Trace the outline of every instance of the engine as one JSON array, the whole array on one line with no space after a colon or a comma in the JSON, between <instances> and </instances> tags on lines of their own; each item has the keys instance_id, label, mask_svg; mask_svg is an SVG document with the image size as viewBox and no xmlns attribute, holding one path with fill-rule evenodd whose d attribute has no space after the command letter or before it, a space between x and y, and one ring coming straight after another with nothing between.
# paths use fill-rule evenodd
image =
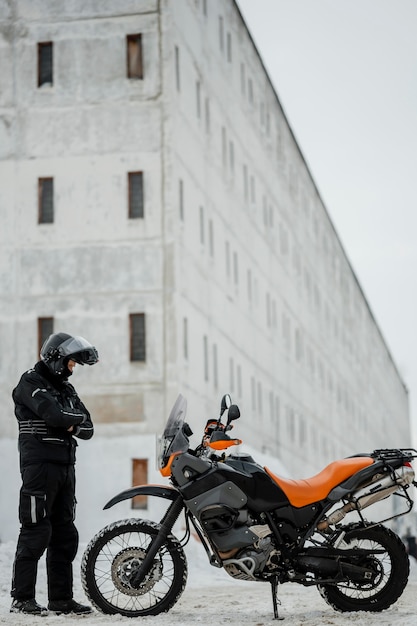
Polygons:
<instances>
[{"instance_id":1,"label":"engine","mask_svg":"<svg viewBox=\"0 0 417 626\"><path fill-rule=\"evenodd\" d=\"M265 525L249 526L250 531L260 538L252 545L239 550L232 557L223 559L223 566L226 572L234 578L245 580L255 580L265 571L269 572L279 567L281 553L276 548L273 543L269 526Z\"/></svg>"}]
</instances>

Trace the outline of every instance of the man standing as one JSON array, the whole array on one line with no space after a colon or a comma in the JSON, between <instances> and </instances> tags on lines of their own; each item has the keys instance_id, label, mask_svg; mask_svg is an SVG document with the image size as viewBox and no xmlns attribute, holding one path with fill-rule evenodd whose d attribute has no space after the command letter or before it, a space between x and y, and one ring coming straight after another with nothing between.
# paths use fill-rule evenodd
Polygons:
<instances>
[{"instance_id":1,"label":"man standing","mask_svg":"<svg viewBox=\"0 0 417 626\"><path fill-rule=\"evenodd\" d=\"M73 580L72 563L78 550L78 533L74 524L75 514L75 459L76 437L87 440L93 436L93 426L89 412L81 401L72 385L68 382L76 363L94 365L98 360L97 350L84 338L60 332L52 335L46 340L41 350L41 359L34 367L23 374L12 394L19 428L20 469L22 478L19 506L19 518L21 525L14 563L11 595L13 599L10 611L35 615L46 615L49 611L36 602L35 593L38 561L46 549L49 610L58 613L88 614L92 611L91 607L80 604L73 599Z\"/></svg>"}]
</instances>

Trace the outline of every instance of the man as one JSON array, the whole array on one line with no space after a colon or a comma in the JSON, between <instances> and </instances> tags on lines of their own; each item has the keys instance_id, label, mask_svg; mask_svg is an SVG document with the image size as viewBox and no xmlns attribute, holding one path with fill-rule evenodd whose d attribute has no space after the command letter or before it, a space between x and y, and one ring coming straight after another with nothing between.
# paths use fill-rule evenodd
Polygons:
<instances>
[{"instance_id":1,"label":"man","mask_svg":"<svg viewBox=\"0 0 417 626\"><path fill-rule=\"evenodd\" d=\"M78 533L74 524L75 512L75 437L87 440L93 436L93 426L89 412L81 401L72 385L67 381L77 363L92 365L98 361L98 351L84 338L60 332L52 335L46 340L41 350L41 359L34 367L23 374L13 394L19 429L20 468L22 479L19 506L19 518L21 525L15 556L11 594L13 599L10 611L35 615L46 615L49 611L36 602L35 591L38 561L46 549L46 563L47 568L49 609L59 614L64 613L86 614L92 612L91 607L80 604L73 599L73 582L72 563L78 550Z\"/></svg>"}]
</instances>

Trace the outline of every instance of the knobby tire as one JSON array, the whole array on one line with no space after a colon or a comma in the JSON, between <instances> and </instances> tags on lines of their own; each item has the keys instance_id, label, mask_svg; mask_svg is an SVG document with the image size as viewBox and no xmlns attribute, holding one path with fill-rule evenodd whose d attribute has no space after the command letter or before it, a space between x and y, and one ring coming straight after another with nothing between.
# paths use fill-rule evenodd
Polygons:
<instances>
[{"instance_id":1,"label":"knobby tire","mask_svg":"<svg viewBox=\"0 0 417 626\"><path fill-rule=\"evenodd\" d=\"M356 546L367 549L384 550L383 554L376 554L372 557L374 566L379 572L375 581L372 585L365 582L341 582L335 585L327 584L318 585L318 589L326 602L336 610L341 612L358 611L378 612L386 609L398 600L405 588L408 580L409 570L409 559L404 545L398 536L389 529L380 524L370 528L354 529L347 532L344 540L348 550Z\"/></svg>"},{"instance_id":2,"label":"knobby tire","mask_svg":"<svg viewBox=\"0 0 417 626\"><path fill-rule=\"evenodd\" d=\"M85 593L95 607L106 614L119 614L129 617L153 615L168 611L178 600L184 590L187 578L187 566L186 557L180 543L173 535L169 535L157 554L149 573L138 589L130 584L129 579L132 573L139 568L151 540L159 531L159 525L153 522L136 519L128 519L113 523L99 531L91 541L84 552L81 567L81 579Z\"/></svg>"}]
</instances>

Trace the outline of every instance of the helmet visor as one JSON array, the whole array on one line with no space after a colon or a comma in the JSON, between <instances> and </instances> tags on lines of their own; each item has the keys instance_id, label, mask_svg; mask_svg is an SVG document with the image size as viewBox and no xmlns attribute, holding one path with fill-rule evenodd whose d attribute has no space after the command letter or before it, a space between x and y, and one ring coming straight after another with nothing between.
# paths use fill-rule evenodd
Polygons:
<instances>
[{"instance_id":1,"label":"helmet visor","mask_svg":"<svg viewBox=\"0 0 417 626\"><path fill-rule=\"evenodd\" d=\"M63 357L67 357L72 360L81 365L87 364L92 365L98 362L98 353L95 347L90 344L87 340L79 336L71 337L59 346L59 350Z\"/></svg>"}]
</instances>

